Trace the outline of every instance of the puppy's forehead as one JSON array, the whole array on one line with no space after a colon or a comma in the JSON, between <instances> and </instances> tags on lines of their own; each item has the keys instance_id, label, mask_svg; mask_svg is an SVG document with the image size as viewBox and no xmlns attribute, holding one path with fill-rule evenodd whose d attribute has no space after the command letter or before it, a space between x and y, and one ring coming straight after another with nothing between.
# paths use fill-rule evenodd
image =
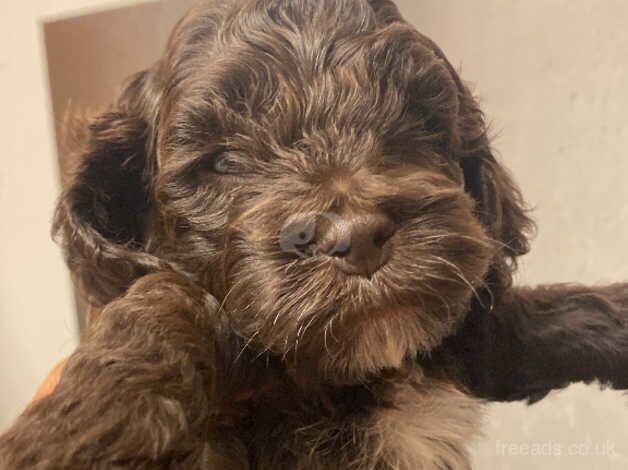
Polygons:
<instances>
[{"instance_id":1,"label":"puppy's forehead","mask_svg":"<svg viewBox=\"0 0 628 470\"><path fill-rule=\"evenodd\" d=\"M179 50L178 66L172 68L180 89L177 95L177 111L187 123L205 128L210 135L253 135L281 146L290 145L308 135L325 134L337 142L337 135L372 136L375 141L392 137L403 130L419 128L425 125L425 117L421 115L417 84L421 77L437 67L443 79L428 84L427 99L455 100L448 74L440 60L421 43L415 30L404 22L379 25L374 11L366 0L295 0L271 1L259 0L244 3L213 15L198 15L191 23L180 26L179 45L171 48Z\"/></svg>"}]
</instances>

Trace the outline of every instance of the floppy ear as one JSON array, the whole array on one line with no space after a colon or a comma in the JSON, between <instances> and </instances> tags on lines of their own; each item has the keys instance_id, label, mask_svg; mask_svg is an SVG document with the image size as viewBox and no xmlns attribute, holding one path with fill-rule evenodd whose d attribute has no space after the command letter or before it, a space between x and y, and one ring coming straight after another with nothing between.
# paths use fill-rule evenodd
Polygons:
<instances>
[{"instance_id":1,"label":"floppy ear","mask_svg":"<svg viewBox=\"0 0 628 470\"><path fill-rule=\"evenodd\" d=\"M497 162L491 150L484 116L476 100L438 46L431 39L419 34L422 42L440 58L449 71L457 90L458 106L457 115L453 123L451 142L451 151L453 158L457 159L463 172L466 191L471 195L476 202L475 214L483 224L489 236L498 242L500 249L494 261L493 269L489 276L488 282L499 292L511 285L512 272L516 265L517 257L529 252L529 238L535 230L534 222L527 215L527 209L520 191L507 170Z\"/></svg>"},{"instance_id":2,"label":"floppy ear","mask_svg":"<svg viewBox=\"0 0 628 470\"><path fill-rule=\"evenodd\" d=\"M534 227L532 220L527 215L527 210L520 191L507 170L497 162L491 151L486 131L483 115L471 93L464 85L460 85L459 97L460 101L458 131L459 159L464 175L466 189L477 202L476 211L479 218L489 230L489 234L495 239L503 243L503 253L514 262L517 257L530 251L528 238Z\"/></svg>"},{"instance_id":3,"label":"floppy ear","mask_svg":"<svg viewBox=\"0 0 628 470\"><path fill-rule=\"evenodd\" d=\"M147 252L148 228L147 224L152 208L151 183L154 173L153 141L158 111L158 100L154 88L152 71L145 71L134 76L115 103L106 111L97 116L75 124L76 143L74 149L79 165L67 189L62 195L58 204L53 225L53 234L62 246L69 267L76 281L93 305L102 305L123 293L133 280L159 267L160 261Z\"/></svg>"},{"instance_id":4,"label":"floppy ear","mask_svg":"<svg viewBox=\"0 0 628 470\"><path fill-rule=\"evenodd\" d=\"M534 231L534 223L527 215L527 209L520 191L507 170L497 162L491 151L486 132L483 115L468 89L463 86L460 91L459 130L459 162L463 171L466 191L476 200L476 214L485 227L489 236L499 242L500 248L489 281L502 288L510 287L513 269L517 266L517 257L529 252L529 237ZM498 293L504 289L497 289Z\"/></svg>"}]
</instances>

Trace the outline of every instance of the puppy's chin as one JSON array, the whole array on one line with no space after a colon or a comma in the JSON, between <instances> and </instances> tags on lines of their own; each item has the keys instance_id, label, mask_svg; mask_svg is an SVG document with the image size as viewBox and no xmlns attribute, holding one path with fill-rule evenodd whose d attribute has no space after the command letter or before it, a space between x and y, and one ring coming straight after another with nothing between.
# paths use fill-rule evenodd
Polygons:
<instances>
[{"instance_id":1,"label":"puppy's chin","mask_svg":"<svg viewBox=\"0 0 628 470\"><path fill-rule=\"evenodd\" d=\"M353 384L363 382L385 370L401 368L406 360L412 360L419 351L430 351L454 330L463 314L452 316L445 320L410 307L392 307L365 312L359 315L353 315L344 322L340 322L330 331L311 337L295 356L288 355L287 359L294 373L298 376L305 375L325 382L337 384Z\"/></svg>"},{"instance_id":2,"label":"puppy's chin","mask_svg":"<svg viewBox=\"0 0 628 470\"><path fill-rule=\"evenodd\" d=\"M282 290L272 284L273 278L264 278L265 282L253 283L240 283L238 290L233 288L224 309L232 313L233 328L244 338L248 338L247 347L260 352L268 352L279 359L296 378L310 382L341 384L354 384L367 381L385 370L400 368L406 359L413 359L418 352L429 352L439 345L459 325L468 309L473 292L472 285L453 281L446 278L431 284L407 281L408 276L393 278L396 282L383 282L391 277L379 276L370 281L350 278L342 284L330 283L333 288L324 295L314 290L302 292L284 288L285 295L281 298L275 294ZM477 263L475 271L463 271L477 285L484 274L487 262ZM251 271L248 278L240 270L233 277L239 279L258 279L258 271Z\"/></svg>"}]
</instances>

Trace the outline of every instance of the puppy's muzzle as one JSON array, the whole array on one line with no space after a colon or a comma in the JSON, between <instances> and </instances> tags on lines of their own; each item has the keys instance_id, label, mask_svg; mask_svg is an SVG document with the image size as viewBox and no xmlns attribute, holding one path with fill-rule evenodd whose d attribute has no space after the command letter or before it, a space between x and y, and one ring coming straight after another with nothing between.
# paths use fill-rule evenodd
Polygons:
<instances>
[{"instance_id":1,"label":"puppy's muzzle","mask_svg":"<svg viewBox=\"0 0 628 470\"><path fill-rule=\"evenodd\" d=\"M338 268L347 273L365 276L369 277L389 260L391 253L391 246L390 239L395 231L395 226L389 217L382 213L356 214L346 215L326 225L326 229L320 235L318 243L319 252L331 257Z\"/></svg>"}]
</instances>

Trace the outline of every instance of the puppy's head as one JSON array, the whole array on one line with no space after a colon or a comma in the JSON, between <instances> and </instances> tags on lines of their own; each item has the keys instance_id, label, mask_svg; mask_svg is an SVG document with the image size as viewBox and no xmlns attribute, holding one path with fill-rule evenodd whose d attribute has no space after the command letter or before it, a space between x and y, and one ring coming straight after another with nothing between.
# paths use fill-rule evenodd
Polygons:
<instances>
[{"instance_id":1,"label":"puppy's head","mask_svg":"<svg viewBox=\"0 0 628 470\"><path fill-rule=\"evenodd\" d=\"M195 279L221 300L236 329L253 347L282 357L288 365L331 381L352 382L382 368L398 366L405 357L434 348L454 329L469 308L472 297L491 289L494 295L509 285L513 260L527 250L526 230L530 227L518 190L490 152L481 110L439 49L400 18L396 7L387 0L259 0L196 8L179 23L160 62L135 77L110 110L89 121L81 149L82 165L60 203L55 224L71 268L93 303L105 303L123 292L139 275L161 269L175 269Z\"/></svg>"}]
</instances>

